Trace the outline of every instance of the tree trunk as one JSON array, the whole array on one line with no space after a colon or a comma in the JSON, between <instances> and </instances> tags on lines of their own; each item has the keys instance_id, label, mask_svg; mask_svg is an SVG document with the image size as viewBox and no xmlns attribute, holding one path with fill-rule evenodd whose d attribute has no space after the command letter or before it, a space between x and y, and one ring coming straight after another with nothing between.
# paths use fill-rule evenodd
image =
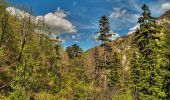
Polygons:
<instances>
[{"instance_id":1,"label":"tree trunk","mask_svg":"<svg viewBox=\"0 0 170 100\"><path fill-rule=\"evenodd\" d=\"M105 69L103 73L104 75L104 92L106 98L107 93L106 95L107 87L107 70L108 69L104 68ZM104 45L104 67L106 67L107 59L106 51L107 47L106 49L106 42Z\"/></svg>"},{"instance_id":2,"label":"tree trunk","mask_svg":"<svg viewBox=\"0 0 170 100\"><path fill-rule=\"evenodd\" d=\"M135 100L139 100L139 97L138 92L136 87L135 86L132 90L132 99Z\"/></svg>"},{"instance_id":3,"label":"tree trunk","mask_svg":"<svg viewBox=\"0 0 170 100\"><path fill-rule=\"evenodd\" d=\"M24 49L26 43L26 39L28 34L29 33L31 32L31 16L32 16L32 10L31 10L31 13L29 14L29 17L28 20L27 20L27 17L23 18L22 22L21 22L21 34L22 34L22 42L21 43L22 46L21 46L21 49L19 54L18 61L21 62L22 54L23 53L23 49ZM26 20L24 20L25 18ZM28 26L27 25L28 24ZM28 22L27 21L28 21Z\"/></svg>"}]
</instances>

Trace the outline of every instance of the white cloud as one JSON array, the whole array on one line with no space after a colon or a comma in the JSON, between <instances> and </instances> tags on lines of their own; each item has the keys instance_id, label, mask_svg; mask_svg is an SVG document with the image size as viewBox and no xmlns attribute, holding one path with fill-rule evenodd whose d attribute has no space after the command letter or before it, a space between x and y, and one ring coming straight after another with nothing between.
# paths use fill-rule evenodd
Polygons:
<instances>
[{"instance_id":1,"label":"white cloud","mask_svg":"<svg viewBox=\"0 0 170 100\"><path fill-rule=\"evenodd\" d=\"M168 2L164 3L161 5L161 8L165 11L170 10L170 3Z\"/></svg>"},{"instance_id":2,"label":"white cloud","mask_svg":"<svg viewBox=\"0 0 170 100\"><path fill-rule=\"evenodd\" d=\"M108 39L113 40L114 40L118 38L119 37L120 37L118 33L111 32L112 36Z\"/></svg>"},{"instance_id":3,"label":"white cloud","mask_svg":"<svg viewBox=\"0 0 170 100\"><path fill-rule=\"evenodd\" d=\"M74 43L79 43L79 41L75 40Z\"/></svg>"},{"instance_id":4,"label":"white cloud","mask_svg":"<svg viewBox=\"0 0 170 100\"><path fill-rule=\"evenodd\" d=\"M93 35L92 36L93 39L97 40L100 34L98 32Z\"/></svg>"},{"instance_id":5,"label":"white cloud","mask_svg":"<svg viewBox=\"0 0 170 100\"><path fill-rule=\"evenodd\" d=\"M121 36L117 33L115 33L111 31L109 34L111 34L111 37L107 38L110 40L114 40L118 38L119 37ZM100 35L99 31L98 33L97 33L92 36L94 38L92 39L98 40L98 38Z\"/></svg>"},{"instance_id":6,"label":"white cloud","mask_svg":"<svg viewBox=\"0 0 170 100\"><path fill-rule=\"evenodd\" d=\"M134 20L136 21L139 16L138 14L129 13L126 9L114 8L113 9L113 10L110 15L109 17L113 19L122 19L123 17L123 20L135 21Z\"/></svg>"},{"instance_id":7,"label":"white cloud","mask_svg":"<svg viewBox=\"0 0 170 100\"><path fill-rule=\"evenodd\" d=\"M64 11L65 10L60 10L60 8L58 8L56 12L52 13L49 13L43 16L34 16L34 17L32 16L34 21L37 22L39 20L44 20L45 22L49 27L51 32L56 34L63 33L74 33L78 30L76 30L74 25L66 18L69 13ZM8 6L7 11L10 11L12 15L16 15L17 17L21 18L29 16L29 13L27 13L24 11L18 9L14 7L9 7Z\"/></svg>"},{"instance_id":8,"label":"white cloud","mask_svg":"<svg viewBox=\"0 0 170 100\"><path fill-rule=\"evenodd\" d=\"M141 9L141 8L137 2L139 1L137 0L129 0L129 6L130 4L132 8L130 9L135 9L136 11L140 11Z\"/></svg>"},{"instance_id":9,"label":"white cloud","mask_svg":"<svg viewBox=\"0 0 170 100\"><path fill-rule=\"evenodd\" d=\"M123 9L125 10L121 10L120 8L113 8L113 12L111 13L109 17L112 18L117 19L123 17L127 11L128 10Z\"/></svg>"},{"instance_id":10,"label":"white cloud","mask_svg":"<svg viewBox=\"0 0 170 100\"><path fill-rule=\"evenodd\" d=\"M117 31L119 31L123 29L128 29L137 23L137 22L139 15L130 11L126 9L118 8L113 8L113 9L110 13L110 17L109 15L111 22L111 26L112 30Z\"/></svg>"},{"instance_id":11,"label":"white cloud","mask_svg":"<svg viewBox=\"0 0 170 100\"><path fill-rule=\"evenodd\" d=\"M133 34L131 33L135 32L136 29L139 28L139 24L134 25L136 26L130 28L128 34Z\"/></svg>"},{"instance_id":12,"label":"white cloud","mask_svg":"<svg viewBox=\"0 0 170 100\"><path fill-rule=\"evenodd\" d=\"M66 41L65 40L60 38L61 44L64 44Z\"/></svg>"},{"instance_id":13,"label":"white cloud","mask_svg":"<svg viewBox=\"0 0 170 100\"><path fill-rule=\"evenodd\" d=\"M76 39L76 36L74 35L72 35L72 39Z\"/></svg>"},{"instance_id":14,"label":"white cloud","mask_svg":"<svg viewBox=\"0 0 170 100\"><path fill-rule=\"evenodd\" d=\"M62 33L73 33L77 31L75 28L75 26L73 26L73 24L68 20L66 18L68 14L69 13L66 13L62 10L58 9L55 13L49 13L43 16L45 21L50 28L50 29L52 32L57 34Z\"/></svg>"},{"instance_id":15,"label":"white cloud","mask_svg":"<svg viewBox=\"0 0 170 100\"><path fill-rule=\"evenodd\" d=\"M139 24L138 24L133 27L128 30L130 31L135 31L138 27L139 29Z\"/></svg>"}]
</instances>

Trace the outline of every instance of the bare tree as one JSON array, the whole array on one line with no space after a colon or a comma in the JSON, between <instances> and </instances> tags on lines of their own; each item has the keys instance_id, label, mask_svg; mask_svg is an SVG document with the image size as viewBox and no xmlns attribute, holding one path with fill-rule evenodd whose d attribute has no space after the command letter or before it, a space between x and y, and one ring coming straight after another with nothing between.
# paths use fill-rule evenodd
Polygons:
<instances>
[{"instance_id":1,"label":"bare tree","mask_svg":"<svg viewBox=\"0 0 170 100\"><path fill-rule=\"evenodd\" d=\"M20 15L17 16L21 17L20 22L20 26L21 40L21 48L19 54L18 61L21 62L21 61L23 50L26 44L26 42L28 35L30 35L32 31L33 33L33 28L31 27L32 23L31 21L32 19L32 9L30 13L28 14L30 15L24 15L21 13L19 13L21 14L17 13L18 14Z\"/></svg>"}]
</instances>

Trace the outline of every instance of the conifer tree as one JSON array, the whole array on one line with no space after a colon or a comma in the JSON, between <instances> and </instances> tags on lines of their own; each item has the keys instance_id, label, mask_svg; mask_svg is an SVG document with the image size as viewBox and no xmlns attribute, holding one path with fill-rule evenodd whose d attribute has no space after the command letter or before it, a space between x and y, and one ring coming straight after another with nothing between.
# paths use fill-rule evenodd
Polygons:
<instances>
[{"instance_id":1,"label":"conifer tree","mask_svg":"<svg viewBox=\"0 0 170 100\"><path fill-rule=\"evenodd\" d=\"M107 93L106 95L107 86L107 82L108 78L107 80L108 68L107 70L108 66L107 67L108 63L107 65L108 61L107 56L107 51L110 50L109 47L110 46L106 44L111 40L109 38L113 35L109 33L111 32L110 31L109 20L107 16L102 16L99 21L99 30L98 34L99 32L98 40L100 40L103 44L101 45L104 49L103 57L104 59L100 65L103 70L104 81L103 86L104 91L105 95L106 98Z\"/></svg>"},{"instance_id":2,"label":"conifer tree","mask_svg":"<svg viewBox=\"0 0 170 100\"><path fill-rule=\"evenodd\" d=\"M159 65L158 58L159 60L159 53L160 47L158 44L160 41L159 35L160 31L160 26L156 24L156 20L153 16L152 18L149 8L145 3L142 7L141 7L143 12L142 13L138 20L138 22L140 25L140 29L135 32L134 37L133 44L136 49L136 52L135 52L131 63L132 71L133 89L137 93L133 93L137 95L135 95L135 100L139 100L137 99L144 100L159 100L165 97L165 94L163 90L163 77L161 73L162 71Z\"/></svg>"},{"instance_id":3,"label":"conifer tree","mask_svg":"<svg viewBox=\"0 0 170 100\"><path fill-rule=\"evenodd\" d=\"M110 73L109 78L111 81L111 86L113 87L120 88L121 83L120 83L122 76L121 62L119 57L117 53L115 52L114 51L113 56L111 59L111 62L110 66L111 64L110 68L111 72Z\"/></svg>"},{"instance_id":4,"label":"conifer tree","mask_svg":"<svg viewBox=\"0 0 170 100\"><path fill-rule=\"evenodd\" d=\"M170 27L170 23L164 23L164 28L165 26L164 31L164 37L163 35L164 39L164 46L163 44L164 48L162 50L163 52L161 58L161 63L162 61L161 66L165 69L164 73L165 75L164 82L164 88L166 95L166 99L169 100L170 98L170 29L169 31Z\"/></svg>"},{"instance_id":5,"label":"conifer tree","mask_svg":"<svg viewBox=\"0 0 170 100\"><path fill-rule=\"evenodd\" d=\"M109 38L111 35L110 33L109 35L110 31L109 20L107 16L102 16L99 21L99 25L100 29L99 34L100 34L98 38L99 41L100 39L103 43L104 44L109 41L110 41Z\"/></svg>"},{"instance_id":6,"label":"conifer tree","mask_svg":"<svg viewBox=\"0 0 170 100\"><path fill-rule=\"evenodd\" d=\"M103 68L107 68L107 52L111 52L112 51L111 47L107 44L110 40L111 42L110 37L112 37L112 33L111 35L110 32L109 20L107 16L102 16L99 21L99 27L100 29L98 33L99 35L97 39L98 40L99 40L104 44L100 45L104 48L104 61L102 65Z\"/></svg>"}]
</instances>

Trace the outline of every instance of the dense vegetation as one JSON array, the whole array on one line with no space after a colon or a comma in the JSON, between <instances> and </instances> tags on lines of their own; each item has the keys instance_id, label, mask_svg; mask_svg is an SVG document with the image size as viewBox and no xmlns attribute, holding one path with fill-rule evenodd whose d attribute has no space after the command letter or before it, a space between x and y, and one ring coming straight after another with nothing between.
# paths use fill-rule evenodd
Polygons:
<instances>
[{"instance_id":1,"label":"dense vegetation","mask_svg":"<svg viewBox=\"0 0 170 100\"><path fill-rule=\"evenodd\" d=\"M165 13L161 18L155 18L152 16L148 6L144 4L142 7L142 13L137 22L141 25L133 34L119 38L111 42L108 38L115 34L110 34L109 18L103 15L99 21L99 36L97 40L102 42L102 46L97 46L85 52L76 44L72 45L65 50L62 46L58 37L55 37L49 32L48 27L42 19L37 22L33 22L30 10L29 16L19 15L23 18L11 14L5 9L9 6L4 0L0 0L0 100L169 100L170 98L170 31L170 24L168 20L169 12Z\"/></svg>"}]
</instances>

